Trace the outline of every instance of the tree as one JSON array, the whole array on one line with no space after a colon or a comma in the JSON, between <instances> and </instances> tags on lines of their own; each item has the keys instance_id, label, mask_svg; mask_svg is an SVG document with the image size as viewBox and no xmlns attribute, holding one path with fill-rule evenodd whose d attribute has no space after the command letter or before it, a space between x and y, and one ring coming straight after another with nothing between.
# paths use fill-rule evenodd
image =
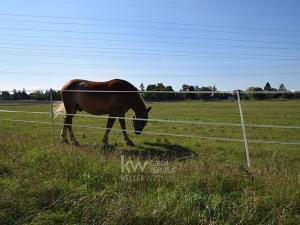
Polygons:
<instances>
[{"instance_id":1,"label":"tree","mask_svg":"<svg viewBox=\"0 0 300 225\"><path fill-rule=\"evenodd\" d=\"M35 92L31 93L31 98L34 100L47 100L48 96L42 91L40 90L36 90L38 91L33 91Z\"/></svg>"},{"instance_id":2,"label":"tree","mask_svg":"<svg viewBox=\"0 0 300 225\"><path fill-rule=\"evenodd\" d=\"M15 88L13 91L12 98L13 100L17 100L20 99L20 95L19 97L20 93L21 92L18 92Z\"/></svg>"},{"instance_id":3,"label":"tree","mask_svg":"<svg viewBox=\"0 0 300 225\"><path fill-rule=\"evenodd\" d=\"M188 93L187 97L190 99L196 99L197 97L198 96L194 93ZM188 89L189 92L194 92L195 91L195 87L193 86L189 86Z\"/></svg>"},{"instance_id":4,"label":"tree","mask_svg":"<svg viewBox=\"0 0 300 225\"><path fill-rule=\"evenodd\" d=\"M52 92L53 100L56 101L61 101L61 98L60 91L57 91L53 90Z\"/></svg>"},{"instance_id":5,"label":"tree","mask_svg":"<svg viewBox=\"0 0 300 225\"><path fill-rule=\"evenodd\" d=\"M150 92L143 93L143 95L144 99L150 101L148 100L152 101L159 100L159 96L158 93L152 92L151 91L157 91L157 86L155 84L151 84L147 86L146 91L150 91Z\"/></svg>"},{"instance_id":6,"label":"tree","mask_svg":"<svg viewBox=\"0 0 300 225\"><path fill-rule=\"evenodd\" d=\"M187 92L189 88L189 85L187 84L183 84L181 90L179 91ZM180 97L182 99L187 99L188 98L188 94L184 93L185 94L180 94L179 98Z\"/></svg>"},{"instance_id":7,"label":"tree","mask_svg":"<svg viewBox=\"0 0 300 225\"><path fill-rule=\"evenodd\" d=\"M211 93L199 93L198 96L199 99L203 99L206 100L212 98L212 97ZM202 87L197 90L200 91L207 92L216 91L212 89L216 89L217 88L209 86L208 87L202 86Z\"/></svg>"},{"instance_id":8,"label":"tree","mask_svg":"<svg viewBox=\"0 0 300 225\"><path fill-rule=\"evenodd\" d=\"M23 87L22 93L21 91L20 99L25 100L29 100L30 98L31 97L27 94L25 89Z\"/></svg>"},{"instance_id":9,"label":"tree","mask_svg":"<svg viewBox=\"0 0 300 225\"><path fill-rule=\"evenodd\" d=\"M197 91L195 90L199 87L198 86L194 86L186 84L183 84L182 87L183 88L179 91L188 92L192 92ZM197 99L197 94L193 93L184 93L186 94L182 94L182 98L187 99Z\"/></svg>"},{"instance_id":10,"label":"tree","mask_svg":"<svg viewBox=\"0 0 300 225\"><path fill-rule=\"evenodd\" d=\"M166 93L165 95L165 99L168 100L175 100L176 98L176 94L174 93ZM170 92L174 92L173 88L171 87L173 86L167 86L163 89L166 91Z\"/></svg>"},{"instance_id":11,"label":"tree","mask_svg":"<svg viewBox=\"0 0 300 225\"><path fill-rule=\"evenodd\" d=\"M189 85L187 84L183 84L182 87L182 89L180 90L184 91L188 91L189 87Z\"/></svg>"},{"instance_id":12,"label":"tree","mask_svg":"<svg viewBox=\"0 0 300 225\"><path fill-rule=\"evenodd\" d=\"M140 84L140 89L141 91L145 91L145 88L143 83Z\"/></svg>"},{"instance_id":13,"label":"tree","mask_svg":"<svg viewBox=\"0 0 300 225\"><path fill-rule=\"evenodd\" d=\"M148 92L144 93L143 97L144 97L145 100L159 101L162 100L174 100L176 97L175 93L172 93L173 92L174 92L173 88L170 86L164 86L164 84L163 83L159 83L155 85L155 84L148 85L146 89L148 91L165 91L172 92L170 93L162 93Z\"/></svg>"},{"instance_id":14,"label":"tree","mask_svg":"<svg viewBox=\"0 0 300 225\"><path fill-rule=\"evenodd\" d=\"M272 88L269 82L267 82L264 88L264 91L277 91L277 90L276 88ZM276 94L270 93L265 93L264 95L265 97L263 98L268 99L272 99L278 97Z\"/></svg>"},{"instance_id":15,"label":"tree","mask_svg":"<svg viewBox=\"0 0 300 225\"><path fill-rule=\"evenodd\" d=\"M2 91L1 96L1 100L7 100L11 99L11 96L9 92L7 91Z\"/></svg>"},{"instance_id":16,"label":"tree","mask_svg":"<svg viewBox=\"0 0 300 225\"><path fill-rule=\"evenodd\" d=\"M284 84L282 83L281 83L278 90L281 91L287 91L287 90Z\"/></svg>"},{"instance_id":17,"label":"tree","mask_svg":"<svg viewBox=\"0 0 300 225\"><path fill-rule=\"evenodd\" d=\"M262 93L248 93L247 96L249 99L262 99L264 98L264 94ZM259 87L250 87L245 91L252 92L259 92L263 91L263 89Z\"/></svg>"},{"instance_id":18,"label":"tree","mask_svg":"<svg viewBox=\"0 0 300 225\"><path fill-rule=\"evenodd\" d=\"M272 89L272 88L269 82L267 82L264 88L264 91L271 91Z\"/></svg>"},{"instance_id":19,"label":"tree","mask_svg":"<svg viewBox=\"0 0 300 225\"><path fill-rule=\"evenodd\" d=\"M283 98L291 99L296 97L297 96L291 93L282 93L278 95ZM282 92L286 92L288 91L283 83L281 83L278 90Z\"/></svg>"}]
</instances>

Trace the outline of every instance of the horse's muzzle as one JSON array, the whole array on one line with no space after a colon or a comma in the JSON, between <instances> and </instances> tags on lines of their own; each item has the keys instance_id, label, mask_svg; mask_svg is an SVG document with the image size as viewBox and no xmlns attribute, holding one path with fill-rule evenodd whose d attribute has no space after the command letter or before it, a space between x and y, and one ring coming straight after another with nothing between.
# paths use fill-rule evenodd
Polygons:
<instances>
[{"instance_id":1,"label":"horse's muzzle","mask_svg":"<svg viewBox=\"0 0 300 225\"><path fill-rule=\"evenodd\" d=\"M134 133L138 135L142 134L142 131L135 131Z\"/></svg>"}]
</instances>

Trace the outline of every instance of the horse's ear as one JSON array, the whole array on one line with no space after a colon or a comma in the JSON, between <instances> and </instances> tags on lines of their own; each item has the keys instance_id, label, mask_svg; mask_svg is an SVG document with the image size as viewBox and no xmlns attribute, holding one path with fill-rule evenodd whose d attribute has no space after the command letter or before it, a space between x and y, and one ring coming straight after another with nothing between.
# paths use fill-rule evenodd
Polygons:
<instances>
[{"instance_id":1,"label":"horse's ear","mask_svg":"<svg viewBox=\"0 0 300 225\"><path fill-rule=\"evenodd\" d=\"M149 112L152 108L153 107L148 107L147 109L147 113L149 113Z\"/></svg>"}]
</instances>

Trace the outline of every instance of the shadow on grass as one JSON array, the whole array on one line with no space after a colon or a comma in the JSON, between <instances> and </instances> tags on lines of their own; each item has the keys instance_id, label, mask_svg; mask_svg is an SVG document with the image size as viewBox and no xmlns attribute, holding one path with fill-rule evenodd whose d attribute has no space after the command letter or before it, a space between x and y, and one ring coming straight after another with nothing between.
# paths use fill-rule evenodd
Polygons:
<instances>
[{"instance_id":1,"label":"shadow on grass","mask_svg":"<svg viewBox=\"0 0 300 225\"><path fill-rule=\"evenodd\" d=\"M162 160L185 160L193 158L197 156L197 154L190 149L177 144L165 143L160 143L144 142L144 145L140 146L136 146L136 147L130 150L123 150L122 154L127 155L139 157L145 159L149 159L154 158Z\"/></svg>"}]
</instances>

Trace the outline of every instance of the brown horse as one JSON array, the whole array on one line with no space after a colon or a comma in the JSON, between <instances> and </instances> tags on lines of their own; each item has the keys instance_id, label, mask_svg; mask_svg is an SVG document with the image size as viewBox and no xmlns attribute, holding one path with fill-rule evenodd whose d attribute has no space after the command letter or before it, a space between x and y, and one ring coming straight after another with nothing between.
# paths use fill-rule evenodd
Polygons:
<instances>
[{"instance_id":1,"label":"brown horse","mask_svg":"<svg viewBox=\"0 0 300 225\"><path fill-rule=\"evenodd\" d=\"M133 142L129 138L126 131L125 114L130 108L135 112L135 116L133 118L133 126L136 134L141 134L147 123L148 114L152 107L147 108L142 98L138 92L138 89L128 82L120 79L116 79L105 82L95 82L84 80L74 79L65 84L61 90L61 95L63 102L55 109L55 114L67 113L64 120L64 125L61 131L62 143L68 143L68 140L66 136L67 130L69 131L71 143L78 146L78 142L75 137L72 130L72 119L77 112L78 111L84 111L94 115L100 115L107 114L109 115L103 140L102 147L107 149L108 145L108 137L111 129L117 117L120 117L119 120L121 126L124 139L126 141L127 145L134 146Z\"/></svg>"}]
</instances>

